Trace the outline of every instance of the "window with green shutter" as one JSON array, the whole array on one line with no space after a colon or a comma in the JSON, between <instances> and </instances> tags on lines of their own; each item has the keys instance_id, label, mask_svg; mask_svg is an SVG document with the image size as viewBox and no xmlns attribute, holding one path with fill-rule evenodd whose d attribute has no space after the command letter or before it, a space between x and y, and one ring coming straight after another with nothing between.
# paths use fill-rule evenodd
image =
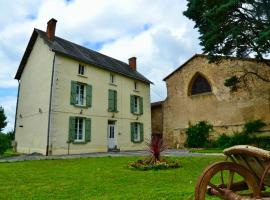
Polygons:
<instances>
[{"instance_id":1,"label":"window with green shutter","mask_svg":"<svg viewBox=\"0 0 270 200\"><path fill-rule=\"evenodd\" d=\"M78 117L70 117L69 120L69 142L77 143L81 143L90 142L91 140L91 120L90 118Z\"/></svg>"},{"instance_id":2,"label":"window with green shutter","mask_svg":"<svg viewBox=\"0 0 270 200\"><path fill-rule=\"evenodd\" d=\"M135 95L131 95L130 98L130 107L131 113L136 114L143 114L143 98Z\"/></svg>"},{"instance_id":3,"label":"window with green shutter","mask_svg":"<svg viewBox=\"0 0 270 200\"><path fill-rule=\"evenodd\" d=\"M70 99L70 103L71 105L75 105L76 103L76 96L77 82L73 81L71 81L71 90Z\"/></svg>"},{"instance_id":4,"label":"window with green shutter","mask_svg":"<svg viewBox=\"0 0 270 200\"><path fill-rule=\"evenodd\" d=\"M133 122L131 122L131 141L134 143L139 143L143 141L144 141L144 128L143 123Z\"/></svg>"},{"instance_id":5,"label":"window with green shutter","mask_svg":"<svg viewBox=\"0 0 270 200\"><path fill-rule=\"evenodd\" d=\"M135 112L134 108L135 100L135 96L134 95L130 95L130 107L131 113L134 113Z\"/></svg>"},{"instance_id":6,"label":"window with green shutter","mask_svg":"<svg viewBox=\"0 0 270 200\"><path fill-rule=\"evenodd\" d=\"M92 85L87 85L86 88L86 105L87 107L91 107L92 105Z\"/></svg>"},{"instance_id":7,"label":"window with green shutter","mask_svg":"<svg viewBox=\"0 0 270 200\"><path fill-rule=\"evenodd\" d=\"M90 118L86 118L85 121L85 140L86 142L90 142L91 140L91 119Z\"/></svg>"},{"instance_id":8,"label":"window with green shutter","mask_svg":"<svg viewBox=\"0 0 270 200\"><path fill-rule=\"evenodd\" d=\"M69 120L69 137L68 141L70 142L74 142L75 132L75 117L70 117Z\"/></svg>"},{"instance_id":9,"label":"window with green shutter","mask_svg":"<svg viewBox=\"0 0 270 200\"><path fill-rule=\"evenodd\" d=\"M141 97L139 97L139 108L140 108L139 112L142 116L143 112L143 98Z\"/></svg>"},{"instance_id":10,"label":"window with green shutter","mask_svg":"<svg viewBox=\"0 0 270 200\"><path fill-rule=\"evenodd\" d=\"M117 91L113 90L109 90L108 95L108 111L111 112L117 112Z\"/></svg>"},{"instance_id":11,"label":"window with green shutter","mask_svg":"<svg viewBox=\"0 0 270 200\"><path fill-rule=\"evenodd\" d=\"M135 123L133 122L132 121L130 125L131 129L131 142L135 142L134 139L134 127Z\"/></svg>"}]
</instances>

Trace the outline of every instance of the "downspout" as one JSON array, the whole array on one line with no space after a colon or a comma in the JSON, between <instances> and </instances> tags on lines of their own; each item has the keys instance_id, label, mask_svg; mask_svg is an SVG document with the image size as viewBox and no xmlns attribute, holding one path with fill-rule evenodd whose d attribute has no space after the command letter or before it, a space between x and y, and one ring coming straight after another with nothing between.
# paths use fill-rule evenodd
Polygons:
<instances>
[{"instance_id":1,"label":"downspout","mask_svg":"<svg viewBox=\"0 0 270 200\"><path fill-rule=\"evenodd\" d=\"M16 108L15 115L14 130L14 139L15 141L16 127L17 121L17 117L18 103L19 99L20 87L20 82L18 79L18 86L17 95Z\"/></svg>"},{"instance_id":2,"label":"downspout","mask_svg":"<svg viewBox=\"0 0 270 200\"><path fill-rule=\"evenodd\" d=\"M51 122L51 114L52 100L53 84L54 79L55 63L55 52L54 55L52 68L51 83L50 92L49 105L48 120L48 124L47 139L46 154L47 157L49 154L50 138Z\"/></svg>"}]
</instances>

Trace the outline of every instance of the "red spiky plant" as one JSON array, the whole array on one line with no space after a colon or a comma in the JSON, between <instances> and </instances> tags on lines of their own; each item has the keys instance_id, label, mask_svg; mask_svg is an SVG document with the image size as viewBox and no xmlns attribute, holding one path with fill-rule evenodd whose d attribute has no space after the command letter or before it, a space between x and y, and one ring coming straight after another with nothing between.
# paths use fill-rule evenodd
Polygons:
<instances>
[{"instance_id":1,"label":"red spiky plant","mask_svg":"<svg viewBox=\"0 0 270 200\"><path fill-rule=\"evenodd\" d=\"M146 141L147 151L150 152L150 158L149 162L151 163L155 163L161 159L161 154L165 149L166 151L166 147L163 140L160 136L154 135L153 135L149 141Z\"/></svg>"}]
</instances>

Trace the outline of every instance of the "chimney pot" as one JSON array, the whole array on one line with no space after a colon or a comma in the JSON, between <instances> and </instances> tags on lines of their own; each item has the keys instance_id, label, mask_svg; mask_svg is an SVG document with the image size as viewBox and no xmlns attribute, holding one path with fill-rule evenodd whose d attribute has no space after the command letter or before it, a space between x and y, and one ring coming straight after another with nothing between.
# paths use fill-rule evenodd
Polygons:
<instances>
[{"instance_id":1,"label":"chimney pot","mask_svg":"<svg viewBox=\"0 0 270 200\"><path fill-rule=\"evenodd\" d=\"M53 18L51 19L47 22L47 29L46 33L48 38L50 39L48 40L53 40L55 36L55 32L57 20Z\"/></svg>"},{"instance_id":2,"label":"chimney pot","mask_svg":"<svg viewBox=\"0 0 270 200\"><path fill-rule=\"evenodd\" d=\"M130 58L129 59L129 64L130 68L134 71L136 71L136 57L132 57Z\"/></svg>"}]
</instances>

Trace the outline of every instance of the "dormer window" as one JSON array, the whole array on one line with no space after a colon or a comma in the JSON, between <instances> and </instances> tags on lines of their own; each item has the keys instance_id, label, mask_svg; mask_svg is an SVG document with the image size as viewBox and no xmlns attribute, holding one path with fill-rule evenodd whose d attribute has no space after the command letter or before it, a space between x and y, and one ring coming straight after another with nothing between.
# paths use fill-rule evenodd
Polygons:
<instances>
[{"instance_id":1,"label":"dormer window","mask_svg":"<svg viewBox=\"0 0 270 200\"><path fill-rule=\"evenodd\" d=\"M110 74L110 82L111 84L115 84L115 76L112 74Z\"/></svg>"},{"instance_id":2,"label":"dormer window","mask_svg":"<svg viewBox=\"0 0 270 200\"><path fill-rule=\"evenodd\" d=\"M80 75L84 75L85 73L85 66L81 64L79 64L78 73Z\"/></svg>"},{"instance_id":3,"label":"dormer window","mask_svg":"<svg viewBox=\"0 0 270 200\"><path fill-rule=\"evenodd\" d=\"M212 92L212 90L211 86L209 82L202 74L198 73L196 73L193 77L190 83L189 90L189 95L195 95L204 93L208 93Z\"/></svg>"}]
</instances>

